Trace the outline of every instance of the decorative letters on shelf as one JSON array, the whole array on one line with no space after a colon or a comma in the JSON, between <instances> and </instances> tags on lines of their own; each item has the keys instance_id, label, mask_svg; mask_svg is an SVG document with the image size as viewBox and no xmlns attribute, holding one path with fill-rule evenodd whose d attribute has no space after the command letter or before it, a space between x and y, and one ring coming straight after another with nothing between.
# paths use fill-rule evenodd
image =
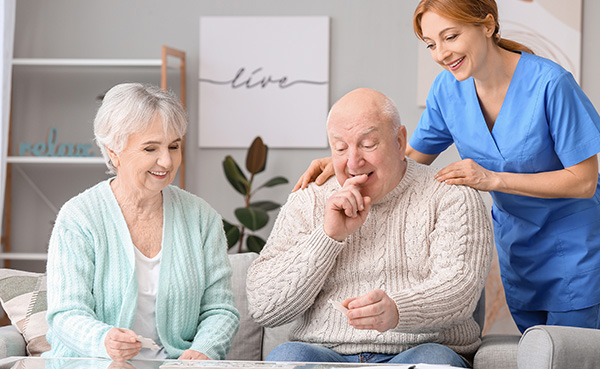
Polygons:
<instances>
[{"instance_id":1,"label":"decorative letters on shelf","mask_svg":"<svg viewBox=\"0 0 600 369\"><path fill-rule=\"evenodd\" d=\"M62 143L57 145L56 140L58 131L56 127L52 127L48 134L46 142L40 142L36 143L28 142L21 142L19 145L19 155L24 156L30 153L34 156L58 156L81 157L88 157L95 156L92 150L92 144L76 143Z\"/></svg>"}]
</instances>

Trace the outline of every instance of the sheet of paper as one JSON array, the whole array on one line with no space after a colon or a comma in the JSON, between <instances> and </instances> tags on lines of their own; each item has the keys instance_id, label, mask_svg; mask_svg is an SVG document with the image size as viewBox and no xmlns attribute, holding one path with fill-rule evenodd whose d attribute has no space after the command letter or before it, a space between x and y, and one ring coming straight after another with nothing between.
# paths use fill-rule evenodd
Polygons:
<instances>
[{"instance_id":1,"label":"sheet of paper","mask_svg":"<svg viewBox=\"0 0 600 369\"><path fill-rule=\"evenodd\" d=\"M160 369L194 368L205 369L294 369L296 365L289 363L265 362L241 361L229 361L207 360L201 361L179 360L174 361L167 361L160 366Z\"/></svg>"}]
</instances>

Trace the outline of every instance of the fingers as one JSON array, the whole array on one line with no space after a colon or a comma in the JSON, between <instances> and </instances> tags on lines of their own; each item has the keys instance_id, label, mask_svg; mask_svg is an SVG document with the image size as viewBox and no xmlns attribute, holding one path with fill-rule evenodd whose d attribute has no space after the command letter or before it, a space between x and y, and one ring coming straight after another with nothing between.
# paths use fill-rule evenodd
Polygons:
<instances>
[{"instance_id":1,"label":"fingers","mask_svg":"<svg viewBox=\"0 0 600 369\"><path fill-rule=\"evenodd\" d=\"M437 173L435 177L438 181L453 185L465 185L481 191L493 191L497 186L498 179L495 173L484 168L471 159L466 159L458 162L453 163L442 169Z\"/></svg>"},{"instance_id":2,"label":"fingers","mask_svg":"<svg viewBox=\"0 0 600 369\"><path fill-rule=\"evenodd\" d=\"M312 161L309 167L301 176L295 185L292 192L298 191L297 190L306 188L311 181L317 179L316 183L319 185L323 184L327 179L333 175L333 167L331 157L316 159Z\"/></svg>"},{"instance_id":3,"label":"fingers","mask_svg":"<svg viewBox=\"0 0 600 369\"><path fill-rule=\"evenodd\" d=\"M371 329L383 332L396 326L398 322L398 312L395 302L382 290L374 290L362 296L354 298L347 299L342 302L342 305L347 306L349 310L347 314L348 318L348 323L353 327L357 329Z\"/></svg>"},{"instance_id":4,"label":"fingers","mask_svg":"<svg viewBox=\"0 0 600 369\"><path fill-rule=\"evenodd\" d=\"M383 290L379 289L370 292L362 296L358 297L352 299L348 306L349 309L356 309L372 305L376 303L382 301L383 297L387 296Z\"/></svg>"},{"instance_id":5,"label":"fingers","mask_svg":"<svg viewBox=\"0 0 600 369\"><path fill-rule=\"evenodd\" d=\"M335 174L334 171L333 164L331 158L328 158L329 160L326 165L326 166L322 168L322 173L316 178L315 183L318 185L322 185L329 178Z\"/></svg>"},{"instance_id":6,"label":"fingers","mask_svg":"<svg viewBox=\"0 0 600 369\"><path fill-rule=\"evenodd\" d=\"M115 361L124 361L133 358L141 350L141 343L137 341L137 334L131 330L118 328L113 328L109 330L105 339L105 345L108 355Z\"/></svg>"},{"instance_id":7,"label":"fingers","mask_svg":"<svg viewBox=\"0 0 600 369\"><path fill-rule=\"evenodd\" d=\"M186 349L178 359L181 360L209 360L209 358L205 355L204 354L194 350L188 349L187 351Z\"/></svg>"}]
</instances>

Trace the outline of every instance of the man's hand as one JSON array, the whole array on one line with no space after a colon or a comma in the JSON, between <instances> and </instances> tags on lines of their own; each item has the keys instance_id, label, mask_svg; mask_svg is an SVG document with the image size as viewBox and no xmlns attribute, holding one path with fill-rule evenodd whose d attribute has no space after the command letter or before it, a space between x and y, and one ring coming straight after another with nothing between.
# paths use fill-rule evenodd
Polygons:
<instances>
[{"instance_id":1,"label":"man's hand","mask_svg":"<svg viewBox=\"0 0 600 369\"><path fill-rule=\"evenodd\" d=\"M349 309L347 315L349 319L349 324L357 329L365 329L376 330L380 332L384 332L397 326L399 318L398 311L395 303L383 290L379 289L370 292L362 296L358 297L348 298L340 303Z\"/></svg>"},{"instance_id":2,"label":"man's hand","mask_svg":"<svg viewBox=\"0 0 600 369\"><path fill-rule=\"evenodd\" d=\"M344 184L341 190L331 196L327 201L325 206L324 223L323 227L326 234L330 237L340 242L353 233L363 224L367 217L371 203L371 198L367 196L363 197L360 191L359 187L369 179L366 174L347 179Z\"/></svg>"},{"instance_id":3,"label":"man's hand","mask_svg":"<svg viewBox=\"0 0 600 369\"><path fill-rule=\"evenodd\" d=\"M188 349L187 351L186 349L178 359L179 360L209 360L209 358L205 355L204 354L194 350Z\"/></svg>"},{"instance_id":4,"label":"man's hand","mask_svg":"<svg viewBox=\"0 0 600 369\"><path fill-rule=\"evenodd\" d=\"M109 330L104 343L109 357L114 361L125 361L130 359L137 355L141 349L141 343L137 341L137 334L129 329L113 328Z\"/></svg>"}]
</instances>

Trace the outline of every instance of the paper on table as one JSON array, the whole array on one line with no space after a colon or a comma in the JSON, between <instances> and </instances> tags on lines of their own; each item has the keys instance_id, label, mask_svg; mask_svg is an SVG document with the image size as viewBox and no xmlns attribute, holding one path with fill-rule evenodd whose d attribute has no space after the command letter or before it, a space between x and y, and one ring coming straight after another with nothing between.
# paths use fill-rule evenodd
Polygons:
<instances>
[{"instance_id":1,"label":"paper on table","mask_svg":"<svg viewBox=\"0 0 600 369\"><path fill-rule=\"evenodd\" d=\"M293 369L297 366L289 363L265 362L239 361L230 361L208 360L201 361L181 360L174 361L168 361L162 364L159 368L162 369L192 368L207 369Z\"/></svg>"}]
</instances>

